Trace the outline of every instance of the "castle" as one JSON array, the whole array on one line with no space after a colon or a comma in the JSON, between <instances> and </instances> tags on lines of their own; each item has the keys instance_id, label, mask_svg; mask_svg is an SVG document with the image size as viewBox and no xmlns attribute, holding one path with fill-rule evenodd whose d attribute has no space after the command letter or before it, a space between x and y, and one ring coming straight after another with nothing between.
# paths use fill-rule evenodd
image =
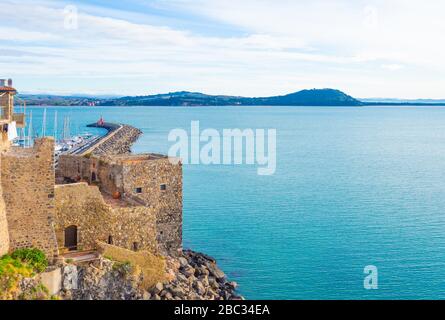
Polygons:
<instances>
[{"instance_id":1,"label":"castle","mask_svg":"<svg viewBox=\"0 0 445 320\"><path fill-rule=\"evenodd\" d=\"M43 250L50 261L68 252L95 250L97 241L103 242L131 250L149 250L155 253L175 256L182 251L182 166L180 162L159 154L119 154L119 152L104 152L103 145L119 150L118 146L121 142L118 134L110 135L103 140L101 152L95 153L95 144L88 151L81 154L66 154L59 157L56 169L54 154L54 139L50 137L36 139L33 148L24 148L12 146L10 141L17 136L15 129L25 126L25 114L14 114L14 96L17 92L12 86L12 81L0 80L0 95L1 117L0 122L2 133L0 144L0 256L16 249L34 247ZM121 126L116 130L125 130L125 126Z\"/></svg>"}]
</instances>

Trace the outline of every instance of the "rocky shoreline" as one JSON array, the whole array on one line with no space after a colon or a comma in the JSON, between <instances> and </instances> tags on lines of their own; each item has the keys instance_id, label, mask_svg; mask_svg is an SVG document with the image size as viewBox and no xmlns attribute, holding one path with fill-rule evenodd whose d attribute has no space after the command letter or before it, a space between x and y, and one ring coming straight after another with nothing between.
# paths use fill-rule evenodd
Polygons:
<instances>
[{"instance_id":1,"label":"rocky shoreline","mask_svg":"<svg viewBox=\"0 0 445 320\"><path fill-rule=\"evenodd\" d=\"M226 275L219 268L215 260L207 255L189 250L185 250L182 257L179 257L174 263L174 279L166 285L158 284L150 291L151 298L155 300L244 300L244 298L236 293L237 283L228 281Z\"/></svg>"},{"instance_id":2,"label":"rocky shoreline","mask_svg":"<svg viewBox=\"0 0 445 320\"><path fill-rule=\"evenodd\" d=\"M185 250L181 256L177 258L167 257L169 281L157 283L154 287L147 290L141 287L142 279L138 276L132 276L128 270L115 267L115 262L102 257L92 262L82 265L65 264L62 269L63 275L61 297L67 300L245 300L236 291L237 286L236 282L229 282L226 276L218 267L215 260L207 255L189 250Z\"/></svg>"},{"instance_id":3,"label":"rocky shoreline","mask_svg":"<svg viewBox=\"0 0 445 320\"><path fill-rule=\"evenodd\" d=\"M121 268L116 268L116 263L100 255L97 260L87 263L75 265L71 264L62 265L62 274L63 282L61 297L64 299L85 300L91 299L96 300L241 300L245 299L236 292L237 283L228 281L226 275L219 268L215 260L207 255L189 250L185 250L178 256L166 256L166 272L168 281L156 283L152 288L143 288L141 275L132 276L130 271ZM126 125L121 125L106 123L100 126L110 131L91 153L95 155L118 155L131 153L131 146L139 137L143 133L139 129Z\"/></svg>"}]
</instances>

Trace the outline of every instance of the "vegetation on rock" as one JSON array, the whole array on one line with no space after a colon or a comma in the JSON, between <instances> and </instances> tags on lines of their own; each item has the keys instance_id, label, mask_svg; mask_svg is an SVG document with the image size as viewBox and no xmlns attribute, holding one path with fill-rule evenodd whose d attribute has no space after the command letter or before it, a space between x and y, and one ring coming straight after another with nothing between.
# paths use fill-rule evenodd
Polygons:
<instances>
[{"instance_id":1,"label":"vegetation on rock","mask_svg":"<svg viewBox=\"0 0 445 320\"><path fill-rule=\"evenodd\" d=\"M138 251L136 252L115 246L109 245L104 243L98 242L99 250L104 257L115 262L114 269L125 275L129 275L137 276L141 274L143 278L142 281L142 285L144 289L148 289L154 286L156 283L165 281L166 275L166 263L164 258L160 256L157 256L147 251Z\"/></svg>"},{"instance_id":2,"label":"vegetation on rock","mask_svg":"<svg viewBox=\"0 0 445 320\"><path fill-rule=\"evenodd\" d=\"M37 249L22 249L14 251L11 255L5 255L0 258L0 300L17 299L36 299L44 297L43 293L47 293L42 285L31 286L29 291L24 292L20 287L21 281L26 278L34 277L38 273L42 272L46 269L48 262L43 252Z\"/></svg>"},{"instance_id":3,"label":"vegetation on rock","mask_svg":"<svg viewBox=\"0 0 445 320\"><path fill-rule=\"evenodd\" d=\"M22 261L22 262L27 264L34 269L38 273L42 272L47 268L48 264L48 260L47 260L45 255L41 250L35 249L21 249L14 251L11 255L12 258L15 259Z\"/></svg>"}]
</instances>

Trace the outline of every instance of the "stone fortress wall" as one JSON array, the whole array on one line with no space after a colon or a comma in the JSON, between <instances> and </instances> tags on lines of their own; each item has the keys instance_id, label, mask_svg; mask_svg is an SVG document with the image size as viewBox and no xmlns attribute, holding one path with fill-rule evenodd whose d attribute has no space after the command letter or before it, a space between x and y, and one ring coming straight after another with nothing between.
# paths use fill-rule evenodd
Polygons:
<instances>
[{"instance_id":1,"label":"stone fortress wall","mask_svg":"<svg viewBox=\"0 0 445 320\"><path fill-rule=\"evenodd\" d=\"M0 156L0 255L19 248L35 247L43 250L51 260L61 252L69 250L92 250L96 248L96 241L101 241L132 250L146 250L166 255L177 256L182 250L182 165L178 160L176 164L166 156L154 154L96 155L92 152L84 155L60 155L57 171L54 167L54 140L50 138L36 139L34 148L10 148ZM135 139L128 136L123 141L123 146L116 140L113 153L128 150L128 141ZM138 136L140 132L135 128L123 132Z\"/></svg>"},{"instance_id":2,"label":"stone fortress wall","mask_svg":"<svg viewBox=\"0 0 445 320\"><path fill-rule=\"evenodd\" d=\"M59 166L57 172L57 178L58 182L71 183L81 181L98 185L103 196L110 198L114 196L127 205L121 207L129 206L135 208L141 207L141 211L149 209L154 213L156 228L156 237L160 252L172 255L176 255L182 248L182 167L180 163L173 165L166 156L151 154L143 155L121 155L101 157L91 156L66 155L59 158ZM123 220L127 218L123 215Z\"/></svg>"},{"instance_id":3,"label":"stone fortress wall","mask_svg":"<svg viewBox=\"0 0 445 320\"><path fill-rule=\"evenodd\" d=\"M179 164L172 164L167 157L151 160L140 159L137 155L133 157L124 157L122 160L122 183L124 195L131 198L140 200L146 205L155 207L157 212L156 216L157 220L158 242L163 244L167 252L172 253L182 248L182 166Z\"/></svg>"},{"instance_id":4,"label":"stone fortress wall","mask_svg":"<svg viewBox=\"0 0 445 320\"><path fill-rule=\"evenodd\" d=\"M54 172L54 140L50 138L36 139L34 148L26 149L12 147L9 151L1 153L1 185L6 212L9 235L9 250L14 250L19 248L34 247L42 249L50 259L59 253L54 230L54 219L55 213L54 190L55 181Z\"/></svg>"},{"instance_id":5,"label":"stone fortress wall","mask_svg":"<svg viewBox=\"0 0 445 320\"><path fill-rule=\"evenodd\" d=\"M9 249L9 235L5 204L3 198L3 193L2 188L0 182L0 256L4 255L4 254L8 253ZM0 160L0 168L1 166L1 158Z\"/></svg>"},{"instance_id":6,"label":"stone fortress wall","mask_svg":"<svg viewBox=\"0 0 445 320\"><path fill-rule=\"evenodd\" d=\"M65 229L71 226L76 226L78 234L77 250L92 250L96 248L96 242L100 241L131 250L148 250L152 252L158 252L156 237L156 223L154 209L142 206L134 206L127 204L122 204L117 201L111 200L108 204L104 199L97 186L90 186L86 183L74 183L76 184L57 185L55 189L56 215L55 227L59 248L65 247Z\"/></svg>"}]
</instances>

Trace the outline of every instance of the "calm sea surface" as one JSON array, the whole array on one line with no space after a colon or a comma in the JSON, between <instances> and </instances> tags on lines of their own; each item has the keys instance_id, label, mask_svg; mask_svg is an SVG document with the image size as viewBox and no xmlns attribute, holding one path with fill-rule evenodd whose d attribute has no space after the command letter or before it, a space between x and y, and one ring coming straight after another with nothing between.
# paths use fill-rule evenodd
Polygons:
<instances>
[{"instance_id":1,"label":"calm sea surface","mask_svg":"<svg viewBox=\"0 0 445 320\"><path fill-rule=\"evenodd\" d=\"M63 117L69 116L71 120L71 134L94 131L84 128L102 115L106 121L123 122L142 129L144 134L134 147L135 152L167 152L170 146L166 136L172 128L183 128L189 131L191 120L199 120L202 128L277 128L277 170L274 176L258 176L255 166L184 166L184 245L215 257L228 276L240 284L240 293L251 299L378 299L402 298L445 299L445 107L369 107L359 108L291 107L203 107L195 108L157 107L59 108L48 107L47 112L47 133L52 134L55 110L58 110L59 128L63 127ZM379 290L368 291L363 288L363 268L368 265L378 266ZM27 108L33 112L33 125L36 133L40 133L43 108Z\"/></svg>"}]
</instances>

